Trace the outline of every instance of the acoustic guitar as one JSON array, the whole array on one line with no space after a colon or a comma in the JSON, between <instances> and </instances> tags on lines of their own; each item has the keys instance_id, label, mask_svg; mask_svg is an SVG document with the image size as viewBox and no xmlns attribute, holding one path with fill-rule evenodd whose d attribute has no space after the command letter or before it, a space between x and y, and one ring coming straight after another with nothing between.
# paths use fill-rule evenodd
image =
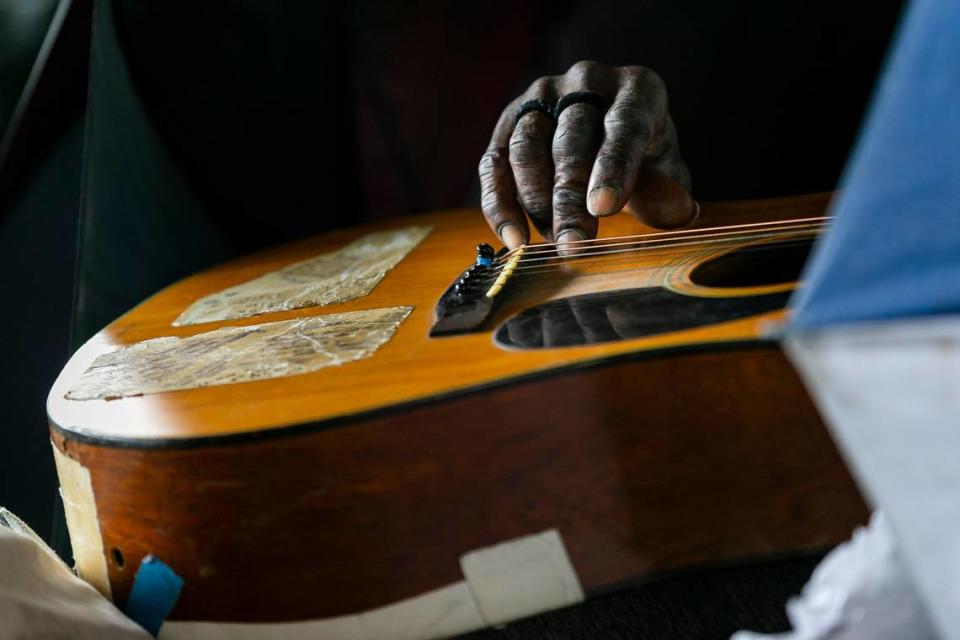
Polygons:
<instances>
[{"instance_id":1,"label":"acoustic guitar","mask_svg":"<svg viewBox=\"0 0 960 640\"><path fill-rule=\"evenodd\" d=\"M51 390L47 408L78 573L123 607L143 557L158 557L185 580L163 633L171 637L245 637L246 630L272 630L272 637L375 638L437 638L575 603L593 594L684 568L824 549L841 541L868 516L865 505L801 384L775 342L787 301L813 241L826 224L827 193L774 200L704 204L698 222L687 230L654 231L625 214L602 220L600 239L580 243L565 257L547 242L508 252L481 243L491 236L478 211L451 211L330 233L235 260L169 286L110 324L73 356Z\"/></svg>"}]
</instances>

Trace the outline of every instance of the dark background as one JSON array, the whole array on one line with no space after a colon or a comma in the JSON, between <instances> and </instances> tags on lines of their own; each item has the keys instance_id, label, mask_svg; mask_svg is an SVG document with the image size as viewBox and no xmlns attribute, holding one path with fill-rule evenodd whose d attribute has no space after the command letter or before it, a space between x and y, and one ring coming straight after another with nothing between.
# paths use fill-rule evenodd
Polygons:
<instances>
[{"instance_id":1,"label":"dark background","mask_svg":"<svg viewBox=\"0 0 960 640\"><path fill-rule=\"evenodd\" d=\"M864 3L815 0L800 2L677 0L446 3L373 0L350 3L212 0L188 1L98 0L94 17L91 0L0 0L0 251L0 504L13 510L46 537L51 528L56 484L43 410L47 390L73 348L115 316L164 284L213 262L267 244L346 224L478 203L476 167L501 108L538 76L561 73L579 59L650 66L666 80L683 153L694 175L694 192L701 200L762 197L834 189L899 12L899 0ZM57 47L42 46L49 29L58 30L57 10L65 21ZM97 23L91 56L90 24Z\"/></svg>"}]
</instances>

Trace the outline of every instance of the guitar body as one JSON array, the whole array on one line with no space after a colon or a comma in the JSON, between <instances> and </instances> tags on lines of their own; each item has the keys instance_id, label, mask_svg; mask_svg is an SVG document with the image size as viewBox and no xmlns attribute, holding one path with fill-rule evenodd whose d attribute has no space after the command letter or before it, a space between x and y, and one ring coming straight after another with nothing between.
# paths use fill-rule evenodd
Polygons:
<instances>
[{"instance_id":1,"label":"guitar body","mask_svg":"<svg viewBox=\"0 0 960 640\"><path fill-rule=\"evenodd\" d=\"M437 300L473 258L476 241L490 235L477 211L434 214L375 227L339 231L234 261L172 285L113 322L74 355L52 389L47 407L79 573L123 605L142 557L153 553L186 580L171 620L261 622L319 620L360 614L463 582L465 553L547 531L557 532L577 581L587 595L673 570L826 548L846 538L868 512L801 383L769 334L782 318L794 267L777 263L768 251L761 262L743 261L758 239L684 244L616 259L550 262L550 269L511 277L481 326L437 336ZM146 340L356 311L410 308L393 333L367 355L303 373L166 391L120 392L81 398L72 390L98 356ZM412 225L431 229L368 293L345 301L244 317L174 326L185 310L200 299L320 254L334 252L366 233ZM759 202L704 205L699 226L709 227L821 216L828 197L819 195ZM601 234L612 238L649 231L626 214L602 221Z\"/></svg>"}]
</instances>

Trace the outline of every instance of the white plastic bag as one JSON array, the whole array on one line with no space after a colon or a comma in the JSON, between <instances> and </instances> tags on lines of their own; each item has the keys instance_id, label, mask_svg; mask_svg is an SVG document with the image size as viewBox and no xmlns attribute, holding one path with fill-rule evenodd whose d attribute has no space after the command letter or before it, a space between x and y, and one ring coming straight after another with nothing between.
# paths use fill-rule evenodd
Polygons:
<instances>
[{"instance_id":1,"label":"white plastic bag","mask_svg":"<svg viewBox=\"0 0 960 640\"><path fill-rule=\"evenodd\" d=\"M742 631L734 635L731 640L758 640L775 638L779 640L933 640L937 637L896 548L894 536L882 512L876 512L868 527L855 531L852 540L841 545L829 553L816 569L801 595L788 603L787 612L793 628L792 632L771 636Z\"/></svg>"},{"instance_id":2,"label":"white plastic bag","mask_svg":"<svg viewBox=\"0 0 960 640\"><path fill-rule=\"evenodd\" d=\"M127 618L111 603L92 587L74 575L61 560L24 525L7 511L0 509L0 584L0 640L42 639L47 640L100 640L105 638L121 640L150 640L151 636L134 622Z\"/></svg>"}]
</instances>

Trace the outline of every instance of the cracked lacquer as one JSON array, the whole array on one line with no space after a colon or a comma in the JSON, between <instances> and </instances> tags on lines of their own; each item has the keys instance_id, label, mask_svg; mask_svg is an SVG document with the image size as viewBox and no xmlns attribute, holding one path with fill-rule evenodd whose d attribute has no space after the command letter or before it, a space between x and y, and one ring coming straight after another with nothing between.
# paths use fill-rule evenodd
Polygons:
<instances>
[{"instance_id":1,"label":"cracked lacquer","mask_svg":"<svg viewBox=\"0 0 960 640\"><path fill-rule=\"evenodd\" d=\"M428 226L413 226L405 228L367 234L336 251L293 264L282 269L200 299L187 308L172 324L177 326L248 317L260 314L343 302L368 295L390 270L428 235L432 228Z\"/></svg>"},{"instance_id":2,"label":"cracked lacquer","mask_svg":"<svg viewBox=\"0 0 960 640\"><path fill-rule=\"evenodd\" d=\"M147 340L99 356L66 394L67 399L80 400L115 398L274 378L302 374L368 357L389 340L413 307L393 307L295 319L242 327L225 327L186 338L168 337Z\"/></svg>"}]
</instances>

